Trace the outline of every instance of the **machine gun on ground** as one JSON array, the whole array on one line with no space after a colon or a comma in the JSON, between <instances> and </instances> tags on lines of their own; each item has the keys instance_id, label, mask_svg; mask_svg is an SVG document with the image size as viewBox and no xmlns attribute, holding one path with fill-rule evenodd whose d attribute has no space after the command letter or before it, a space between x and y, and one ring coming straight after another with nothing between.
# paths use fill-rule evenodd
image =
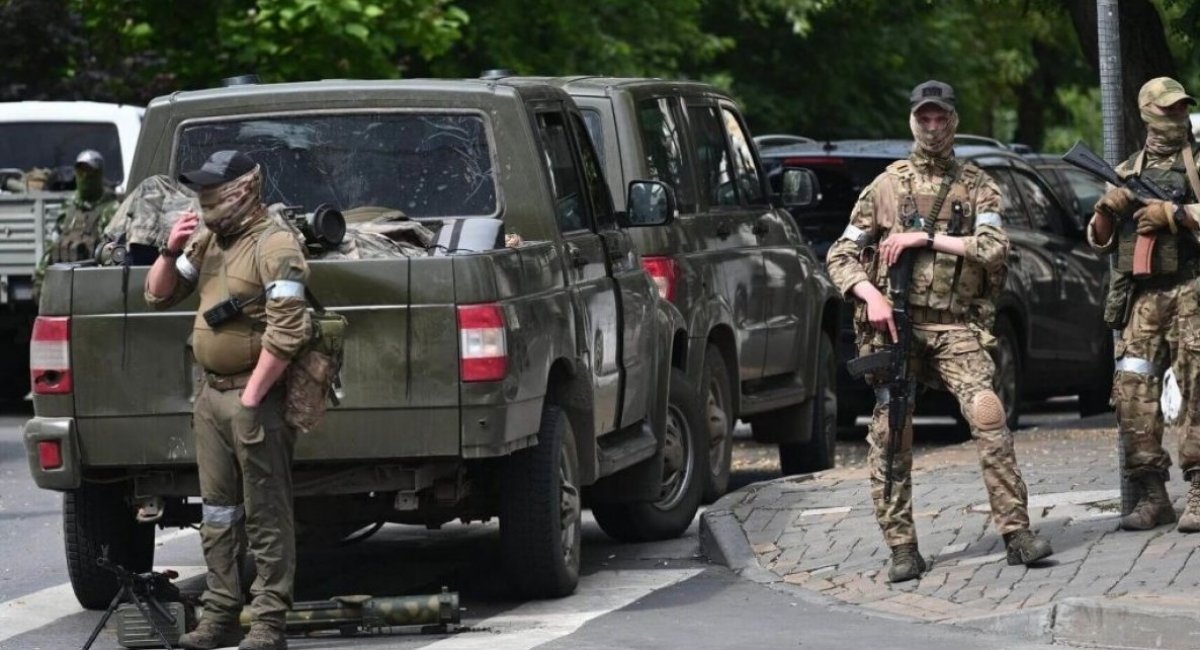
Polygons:
<instances>
[{"instance_id":1,"label":"machine gun on ground","mask_svg":"<svg viewBox=\"0 0 1200 650\"><path fill-rule=\"evenodd\" d=\"M124 648L162 647L171 649L188 627L190 608L184 604L180 591L171 581L179 576L176 571L133 573L108 559L108 548L104 547L101 557L97 559L97 565L115 574L119 586L119 590L81 650L89 650L103 628L114 613L118 613L118 641Z\"/></svg>"},{"instance_id":2,"label":"machine gun on ground","mask_svg":"<svg viewBox=\"0 0 1200 650\"><path fill-rule=\"evenodd\" d=\"M884 381L888 394L888 438L886 442L884 500L890 502L894 480L894 463L904 434L905 422L913 400L913 383L909 376L909 361L912 345L912 324L908 306L908 300L916 251L910 249L903 252L896 264L889 268L888 294L898 338L881 351L859 357L847 362L847 370L852 377L858 378L868 373L876 374L883 373Z\"/></svg>"},{"instance_id":3,"label":"machine gun on ground","mask_svg":"<svg viewBox=\"0 0 1200 650\"><path fill-rule=\"evenodd\" d=\"M444 632L450 630L460 622L459 594L444 588L437 594L387 597L374 597L367 595L355 595L337 596L325 601L296 602L286 614L285 625L288 634L305 633L321 630L336 630L346 637L360 633L379 633L394 627L421 626L423 632ZM247 629L251 622L250 613L244 610L239 621Z\"/></svg>"}]
</instances>

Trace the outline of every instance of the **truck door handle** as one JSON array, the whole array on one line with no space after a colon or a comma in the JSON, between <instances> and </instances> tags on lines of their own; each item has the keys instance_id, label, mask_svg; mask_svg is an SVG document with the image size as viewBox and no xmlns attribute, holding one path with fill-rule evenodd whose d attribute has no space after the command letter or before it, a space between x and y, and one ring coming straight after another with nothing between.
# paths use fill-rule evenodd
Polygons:
<instances>
[{"instance_id":1,"label":"truck door handle","mask_svg":"<svg viewBox=\"0 0 1200 650\"><path fill-rule=\"evenodd\" d=\"M753 225L752 230L753 234L758 236L762 236L766 235L770 232L770 228L769 224L763 221L758 221Z\"/></svg>"},{"instance_id":2,"label":"truck door handle","mask_svg":"<svg viewBox=\"0 0 1200 650\"><path fill-rule=\"evenodd\" d=\"M716 226L715 234L720 238L724 239L728 238L732 233L732 231L728 223L721 223Z\"/></svg>"}]
</instances>

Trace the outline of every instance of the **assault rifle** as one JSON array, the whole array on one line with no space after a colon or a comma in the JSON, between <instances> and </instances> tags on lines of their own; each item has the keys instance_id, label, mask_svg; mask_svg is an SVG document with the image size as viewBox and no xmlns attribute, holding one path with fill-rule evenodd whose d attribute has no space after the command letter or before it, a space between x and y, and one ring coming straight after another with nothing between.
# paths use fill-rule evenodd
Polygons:
<instances>
[{"instance_id":1,"label":"assault rifle","mask_svg":"<svg viewBox=\"0 0 1200 650\"><path fill-rule=\"evenodd\" d=\"M908 298L917 251L913 249L905 249L897 263L889 268L888 295L892 305L892 315L896 328L898 339L880 351L851 360L847 364L847 370L852 377L858 378L867 373L883 373L888 393L888 438L886 442L884 500L890 502L894 480L894 462L902 441L906 419L913 400L913 383L909 377L909 360L912 344L912 325L908 302Z\"/></svg>"},{"instance_id":2,"label":"assault rifle","mask_svg":"<svg viewBox=\"0 0 1200 650\"><path fill-rule=\"evenodd\" d=\"M1124 187L1132 191L1138 199L1144 202L1149 199L1168 201L1177 200L1172 192L1148 179L1137 176L1121 178L1114 169L1101 157L1089 148L1082 141L1078 141L1061 159L1087 173L1116 187Z\"/></svg>"}]
</instances>

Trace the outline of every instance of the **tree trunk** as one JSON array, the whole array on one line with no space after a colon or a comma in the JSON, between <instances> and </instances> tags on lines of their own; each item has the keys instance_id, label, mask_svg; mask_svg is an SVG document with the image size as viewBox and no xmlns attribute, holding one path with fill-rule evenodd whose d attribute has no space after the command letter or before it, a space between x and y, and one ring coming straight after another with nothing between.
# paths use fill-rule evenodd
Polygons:
<instances>
[{"instance_id":1,"label":"tree trunk","mask_svg":"<svg viewBox=\"0 0 1200 650\"><path fill-rule=\"evenodd\" d=\"M1126 148L1125 157L1140 148L1144 142L1144 127L1137 104L1137 94L1145 82L1155 77L1176 75L1176 66L1169 49L1163 22L1156 8L1150 0L1120 0L1119 9L1121 48L1122 96L1125 100L1124 127ZM1095 0L1069 0L1066 5L1085 57L1093 69L1099 74L1099 64L1096 5Z\"/></svg>"}]
</instances>

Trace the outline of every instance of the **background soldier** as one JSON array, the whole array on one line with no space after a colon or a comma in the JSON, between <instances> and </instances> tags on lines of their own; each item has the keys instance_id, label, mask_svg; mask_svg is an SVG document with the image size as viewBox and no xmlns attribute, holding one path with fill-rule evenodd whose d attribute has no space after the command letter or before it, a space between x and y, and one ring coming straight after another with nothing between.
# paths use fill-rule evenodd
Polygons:
<instances>
[{"instance_id":1,"label":"background soldier","mask_svg":"<svg viewBox=\"0 0 1200 650\"><path fill-rule=\"evenodd\" d=\"M1114 283L1110 299L1128 317L1115 350L1117 360L1114 384L1118 431L1125 454L1125 473L1142 487L1142 496L1132 512L1121 519L1124 530L1145 530L1177 521L1165 484L1171 459L1162 446L1163 418L1159 405L1164 371L1173 366L1184 401L1179 417L1182 430L1179 453L1184 479L1191 482L1186 508L1177 528L1182 532L1200 532L1200 309L1195 279L1200 275L1200 204L1200 180L1195 159L1199 150L1190 134L1188 106L1196 103L1176 80L1163 77L1148 81L1139 92L1139 109L1147 127L1145 147L1115 169L1123 177L1139 176L1154 182L1178 196L1177 201L1140 200L1127 188L1111 188L1097 203L1088 231L1089 241L1098 252L1117 252L1117 273L1132 281ZM1134 269L1138 236L1154 238L1148 269Z\"/></svg>"},{"instance_id":2,"label":"background soldier","mask_svg":"<svg viewBox=\"0 0 1200 650\"><path fill-rule=\"evenodd\" d=\"M116 197L104 182L104 160L100 153L90 149L79 152L74 167L76 188L74 196L67 204L64 214L57 226L57 239L46 244L45 252L35 273L35 283L39 286L46 269L50 264L62 262L74 262L92 258L101 235L117 209Z\"/></svg>"},{"instance_id":3,"label":"background soldier","mask_svg":"<svg viewBox=\"0 0 1200 650\"><path fill-rule=\"evenodd\" d=\"M1012 436L1006 425L1004 408L992 386L995 365L985 348L995 343L989 332L994 311L993 292L1001 286L1009 243L999 215L1000 196L995 183L973 164L955 161L952 147L958 120L951 86L932 80L918 85L911 94L910 126L916 143L909 159L894 162L862 192L845 231L828 253L829 274L844 294L856 296L855 325L860 352L866 355L898 339L887 291L887 267L897 263L906 248L916 255L909 299L913 324L911 374L914 381L943 386L957 398L977 445L994 523L1005 540L1008 564L1030 564L1051 554L1051 546L1029 530L1026 487L1016 464ZM887 389L875 378L877 400L869 430L871 482L877 520L893 555L888 577L893 583L918 578L927 567L918 550L911 505L912 409L906 414L902 442L893 467L895 486L890 500L884 500L884 454L889 436Z\"/></svg>"},{"instance_id":4,"label":"background soldier","mask_svg":"<svg viewBox=\"0 0 1200 650\"><path fill-rule=\"evenodd\" d=\"M311 326L304 297L307 268L302 252L292 233L272 224L262 203L262 169L236 150L214 152L201 168L181 175L180 180L198 191L205 230L192 239L199 218L189 211L178 220L146 281L146 300L158 309L174 305L196 289L201 297L193 331L194 353L205 374L193 417L203 510L201 538L207 568L207 588L202 597L204 616L196 630L179 639L184 648L209 649L236 643L241 636L238 617L242 604L237 565L242 551L242 521L259 574L251 588L252 628L238 647L242 650L286 649L285 614L292 602L295 555L291 468L296 433L283 422L284 391L281 379L289 362L309 338ZM231 304L234 297L243 307Z\"/></svg>"}]
</instances>

